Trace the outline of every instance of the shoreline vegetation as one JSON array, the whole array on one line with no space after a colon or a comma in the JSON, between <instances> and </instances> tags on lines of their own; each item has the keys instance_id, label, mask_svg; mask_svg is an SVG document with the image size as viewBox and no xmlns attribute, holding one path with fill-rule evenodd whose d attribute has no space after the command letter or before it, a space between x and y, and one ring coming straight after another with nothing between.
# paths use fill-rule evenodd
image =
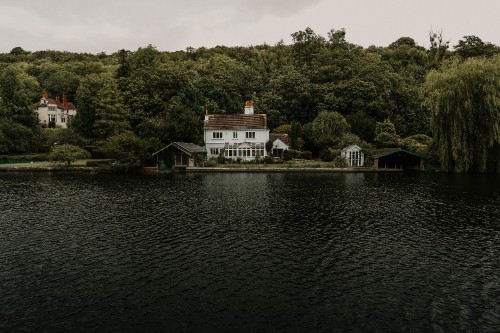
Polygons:
<instances>
[{"instance_id":1,"label":"shoreline vegetation","mask_svg":"<svg viewBox=\"0 0 500 333\"><path fill-rule=\"evenodd\" d=\"M46 160L64 165L66 170L78 159L109 159L117 162L94 166L112 172L133 172L155 163L153 154L172 142L183 142L204 145L204 115L239 115L244 101L252 101L257 114L265 114L270 133L287 135L289 150L298 154L290 157L327 161L338 159L343 148L358 145L367 159L375 157L379 150L397 148L428 156L429 163L447 172L462 173L500 173L500 47L474 36L465 36L451 47L442 32L429 32L429 47L420 46L410 37L403 36L386 46L365 48L349 42L345 29L332 29L324 36L308 28L291 34L293 42L237 47L190 48L173 52L164 52L151 45L133 51L123 49L111 54L70 53L53 50L31 51L16 46L10 53L0 53L0 155L45 154ZM74 103L76 115L64 117L51 113L47 119L40 119L36 111L42 104L41 95L54 100ZM44 166L52 171L57 166Z\"/></svg>"},{"instance_id":2,"label":"shoreline vegetation","mask_svg":"<svg viewBox=\"0 0 500 333\"><path fill-rule=\"evenodd\" d=\"M230 172L246 172L250 173L257 172L281 172L285 173L290 172L301 172L306 173L310 172L339 173L387 172L402 172L402 169L388 168L375 169L371 167L337 167L334 163L311 160L312 161L291 161L281 164L232 164L198 167L190 167L166 171L159 171L156 166L143 167L135 171L138 173L154 173L187 172L191 173ZM114 172L118 171L110 167L109 160L78 160L69 166L62 164L57 164L44 161L16 163L6 163L0 164L0 172L47 172L84 173L99 173ZM100 162L109 162L103 166L103 164L99 165Z\"/></svg>"}]
</instances>

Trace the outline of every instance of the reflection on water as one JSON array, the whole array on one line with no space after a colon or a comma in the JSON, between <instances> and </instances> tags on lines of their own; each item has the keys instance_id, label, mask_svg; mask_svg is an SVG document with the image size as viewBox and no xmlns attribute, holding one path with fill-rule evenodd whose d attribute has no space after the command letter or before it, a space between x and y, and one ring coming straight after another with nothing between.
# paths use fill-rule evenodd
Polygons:
<instances>
[{"instance_id":1,"label":"reflection on water","mask_svg":"<svg viewBox=\"0 0 500 333\"><path fill-rule=\"evenodd\" d=\"M201 331L384 331L464 331L497 332L500 324L500 272L497 265L500 252L500 177L483 175L361 174L182 174L134 177L106 175L0 174L0 213L0 319L0 331Z\"/></svg>"}]
</instances>

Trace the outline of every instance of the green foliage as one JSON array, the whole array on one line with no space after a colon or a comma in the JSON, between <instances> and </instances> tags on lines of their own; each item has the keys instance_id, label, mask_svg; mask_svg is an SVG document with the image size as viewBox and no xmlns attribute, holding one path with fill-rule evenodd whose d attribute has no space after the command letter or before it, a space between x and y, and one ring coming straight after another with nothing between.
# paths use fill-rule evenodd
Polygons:
<instances>
[{"instance_id":1,"label":"green foliage","mask_svg":"<svg viewBox=\"0 0 500 333\"><path fill-rule=\"evenodd\" d=\"M500 55L490 59L477 59L472 58L462 63L455 61L449 63L439 71L434 71L428 74L424 87L426 95L426 103L432 111L432 130L437 153L442 166L445 170L457 172L500 172Z\"/></svg>"},{"instance_id":2,"label":"green foliage","mask_svg":"<svg viewBox=\"0 0 500 333\"><path fill-rule=\"evenodd\" d=\"M146 160L148 153L146 150L146 146L145 142L131 132L124 132L110 136L104 141L100 149L101 153L104 153L106 157L116 159L121 164L128 167L133 168L139 167L144 160Z\"/></svg>"},{"instance_id":3,"label":"green foliage","mask_svg":"<svg viewBox=\"0 0 500 333\"><path fill-rule=\"evenodd\" d=\"M331 150L328 148L324 149L320 152L320 159L325 162L331 162L333 161L335 157Z\"/></svg>"},{"instance_id":4,"label":"green foliage","mask_svg":"<svg viewBox=\"0 0 500 333\"><path fill-rule=\"evenodd\" d=\"M348 133L350 129L350 125L342 115L337 112L321 111L312 123L313 139L316 144L320 147L329 147L337 145L344 134Z\"/></svg>"},{"instance_id":5,"label":"green foliage","mask_svg":"<svg viewBox=\"0 0 500 333\"><path fill-rule=\"evenodd\" d=\"M482 41L479 37L471 35L472 36L464 36L454 47L456 55L457 53L462 59L466 59L474 57L490 57L496 54L500 54L500 48L490 43L486 43Z\"/></svg>"},{"instance_id":6,"label":"green foliage","mask_svg":"<svg viewBox=\"0 0 500 333\"><path fill-rule=\"evenodd\" d=\"M108 139L118 134L131 132L140 137L147 151L158 149L172 141L184 141L202 144L202 119L205 108L211 113L232 114L241 113L243 101L252 99L255 104L255 113L267 113L267 126L276 132L289 134L290 149L311 151L315 155L325 148L336 147L358 142L366 147L375 142L379 147L400 145L398 134L405 138L402 143L404 147L422 149L427 145L414 138L416 134L431 135L431 116L435 120L435 108L423 100L429 97L429 89L421 89L429 70L451 67L447 63L454 53L459 60L479 57L492 58L499 52L498 46L484 42L476 36L464 36L451 53L442 32L429 32L429 49L417 45L412 37L401 37L387 47L361 47L348 42L345 29L332 29L326 33L326 38L307 28L292 34L293 45L286 45L282 42L245 47L188 48L184 51L163 52L151 45L132 51L120 50L110 55L64 52L49 50L29 52L17 46L8 54L0 54L0 152L45 151L54 141L81 145L69 132L56 138L53 132L42 131L32 105L39 97L41 90L47 90L51 96L59 96L65 91L69 101L76 102L77 114L69 126L97 151L101 151ZM349 124L337 131L319 116L320 111L340 114ZM393 121L394 130L382 131L376 139L376 123L388 118ZM496 146L488 143L489 155L494 154ZM436 140L432 147L440 146Z\"/></svg>"},{"instance_id":7,"label":"green foliage","mask_svg":"<svg viewBox=\"0 0 500 333\"><path fill-rule=\"evenodd\" d=\"M407 150L425 154L429 153L430 148L433 142L432 138L424 134L416 134L402 139L402 146Z\"/></svg>"},{"instance_id":8,"label":"green foliage","mask_svg":"<svg viewBox=\"0 0 500 333\"><path fill-rule=\"evenodd\" d=\"M167 110L161 113L157 117L149 118L145 118L141 124L137 126L137 131L140 137L144 139L151 138L159 138L162 144L167 144L174 141L179 141L197 143L202 143L202 123L200 119L193 110L188 108L177 100L178 101L172 103Z\"/></svg>"},{"instance_id":9,"label":"green foliage","mask_svg":"<svg viewBox=\"0 0 500 333\"><path fill-rule=\"evenodd\" d=\"M275 128L272 132L275 133L290 134L292 127L292 125L288 124L284 124Z\"/></svg>"},{"instance_id":10,"label":"green foliage","mask_svg":"<svg viewBox=\"0 0 500 333\"><path fill-rule=\"evenodd\" d=\"M129 116L128 111L124 106L122 97L117 84L113 77L107 74L93 74L83 78L77 92L78 111L76 116L71 125L76 132L86 138L91 138L99 140L104 140L110 136L116 134L130 130L131 128L128 122Z\"/></svg>"},{"instance_id":11,"label":"green foliage","mask_svg":"<svg viewBox=\"0 0 500 333\"><path fill-rule=\"evenodd\" d=\"M262 161L265 164L273 164L274 162L274 160L272 156L271 156L268 155L264 157Z\"/></svg>"},{"instance_id":12,"label":"green foliage","mask_svg":"<svg viewBox=\"0 0 500 333\"><path fill-rule=\"evenodd\" d=\"M299 152L299 153L297 157L299 159L303 159L308 160L312 159L312 152L308 151L303 151Z\"/></svg>"},{"instance_id":13,"label":"green foliage","mask_svg":"<svg viewBox=\"0 0 500 333\"><path fill-rule=\"evenodd\" d=\"M72 163L80 159L86 159L90 158L90 153L82 148L72 145L66 144L61 145L55 145L51 150L48 156L48 160L54 163L63 163L68 166Z\"/></svg>"},{"instance_id":14,"label":"green foliage","mask_svg":"<svg viewBox=\"0 0 500 333\"><path fill-rule=\"evenodd\" d=\"M274 143L270 140L266 142L265 147L267 154L267 155L271 155L272 157L273 144Z\"/></svg>"},{"instance_id":15,"label":"green foliage","mask_svg":"<svg viewBox=\"0 0 500 333\"><path fill-rule=\"evenodd\" d=\"M293 159L298 158L300 152L296 150L290 149L283 151L283 160L288 161L292 160Z\"/></svg>"},{"instance_id":16,"label":"green foliage","mask_svg":"<svg viewBox=\"0 0 500 333\"><path fill-rule=\"evenodd\" d=\"M377 147L380 148L398 147L400 139L399 135L397 135L395 125L388 119L386 119L382 122L376 122L375 134L376 134L374 142Z\"/></svg>"},{"instance_id":17,"label":"green foliage","mask_svg":"<svg viewBox=\"0 0 500 333\"><path fill-rule=\"evenodd\" d=\"M56 128L52 129L45 129L44 132L47 138L47 144L50 148L54 145L62 145L67 144L75 146L83 146L84 142L83 138L76 133L73 129L65 128Z\"/></svg>"}]
</instances>

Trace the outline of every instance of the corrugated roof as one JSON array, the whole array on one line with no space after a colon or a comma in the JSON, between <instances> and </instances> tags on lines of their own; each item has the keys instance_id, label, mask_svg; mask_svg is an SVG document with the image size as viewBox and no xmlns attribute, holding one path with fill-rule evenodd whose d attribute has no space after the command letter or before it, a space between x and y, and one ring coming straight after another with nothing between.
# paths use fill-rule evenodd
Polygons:
<instances>
[{"instance_id":1,"label":"corrugated roof","mask_svg":"<svg viewBox=\"0 0 500 333\"><path fill-rule=\"evenodd\" d=\"M208 119L204 123L204 129L225 129L229 130L233 129L237 130L246 129L267 129L267 118L265 114L251 114L247 115L243 114L236 115L207 115Z\"/></svg>"}]
</instances>

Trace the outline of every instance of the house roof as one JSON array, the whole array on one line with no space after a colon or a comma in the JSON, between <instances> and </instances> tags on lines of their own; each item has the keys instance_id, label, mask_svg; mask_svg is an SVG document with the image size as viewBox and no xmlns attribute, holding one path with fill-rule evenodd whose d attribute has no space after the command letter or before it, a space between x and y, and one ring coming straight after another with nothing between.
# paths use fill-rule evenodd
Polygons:
<instances>
[{"instance_id":1,"label":"house roof","mask_svg":"<svg viewBox=\"0 0 500 333\"><path fill-rule=\"evenodd\" d=\"M66 104L66 108L64 108L63 103L58 99L47 98L48 102L47 103L43 103L40 101L37 102L32 105L35 107L45 107L49 105L56 105L58 109L72 110L76 109L75 105L73 103L69 102Z\"/></svg>"},{"instance_id":2,"label":"house roof","mask_svg":"<svg viewBox=\"0 0 500 333\"><path fill-rule=\"evenodd\" d=\"M207 115L207 118L204 123L204 129L237 130L252 129L267 129L267 118L265 114L248 114L226 115L222 115L218 114L216 115Z\"/></svg>"},{"instance_id":3,"label":"house roof","mask_svg":"<svg viewBox=\"0 0 500 333\"><path fill-rule=\"evenodd\" d=\"M155 155L170 147L174 147L180 150L189 155L199 154L203 154L206 153L206 149L202 147L192 143L176 142L172 142L172 143L164 147L158 151L152 154Z\"/></svg>"},{"instance_id":4,"label":"house roof","mask_svg":"<svg viewBox=\"0 0 500 333\"><path fill-rule=\"evenodd\" d=\"M269 136L269 140L273 142L277 139L279 139L288 146L289 140L288 134L280 133L270 133Z\"/></svg>"},{"instance_id":5,"label":"house roof","mask_svg":"<svg viewBox=\"0 0 500 333\"><path fill-rule=\"evenodd\" d=\"M401 155L402 154L407 154L415 156L421 158L426 158L426 156L425 155L414 152L413 152L399 148L394 149L389 151L383 152L377 155L374 155L373 159L377 159L391 155L397 154Z\"/></svg>"}]
</instances>

